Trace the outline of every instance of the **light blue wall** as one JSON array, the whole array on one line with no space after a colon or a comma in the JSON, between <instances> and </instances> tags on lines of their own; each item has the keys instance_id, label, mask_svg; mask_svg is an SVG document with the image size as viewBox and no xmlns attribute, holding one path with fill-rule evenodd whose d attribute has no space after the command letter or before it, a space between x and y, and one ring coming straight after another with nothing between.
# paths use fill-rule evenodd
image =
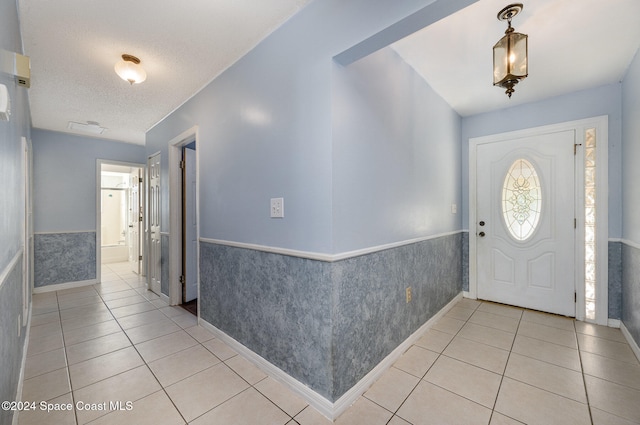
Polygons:
<instances>
[{"instance_id":1,"label":"light blue wall","mask_svg":"<svg viewBox=\"0 0 640 425\"><path fill-rule=\"evenodd\" d=\"M623 81L622 90L622 115L623 119L622 132L622 197L624 201L622 211L623 222L622 267L622 321L633 337L638 345L640 345L640 201L640 191L637 184L640 179L640 168L637 164L640 157L640 49L636 55Z\"/></svg>"},{"instance_id":2,"label":"light blue wall","mask_svg":"<svg viewBox=\"0 0 640 425\"><path fill-rule=\"evenodd\" d=\"M166 170L167 142L194 125L199 125L201 236L205 237L323 253L335 253L345 246L360 246L367 241L341 241L337 244L332 240L333 210L332 83L334 56L430 4L467 4L473 1L411 0L401 2L324 0L312 2L180 108L147 133L147 154L162 151ZM285 197L285 219L269 219L269 200L273 197ZM397 230L383 228L398 226L396 221L378 224L386 239L402 237ZM163 205L163 232L168 230L168 208ZM165 174L163 181L166 201L168 181Z\"/></svg>"},{"instance_id":3,"label":"light blue wall","mask_svg":"<svg viewBox=\"0 0 640 425\"><path fill-rule=\"evenodd\" d=\"M30 114L26 88L16 86L14 77L0 72L0 84L6 85L11 101L11 112L10 121L0 121L0 277L0 345L0 400L12 401L16 399L20 370L22 361L26 330L22 325L23 285L22 264L24 253L20 253L23 247L24 199L23 185L24 175L22 156L21 137L30 138ZM22 53L22 43L19 28L18 14L15 1L0 1L0 49L10 52ZM11 424L13 413L2 409L0 413L0 424ZM21 327L19 337L17 330Z\"/></svg>"},{"instance_id":4,"label":"light blue wall","mask_svg":"<svg viewBox=\"0 0 640 425\"><path fill-rule=\"evenodd\" d=\"M97 234L96 221L96 184L97 160L101 159L144 164L146 161L145 148L141 146L50 131L33 129L32 133L33 141L33 154L34 230L36 234L34 240L34 286L38 287L55 284L86 281L96 279Z\"/></svg>"},{"instance_id":5,"label":"light blue wall","mask_svg":"<svg viewBox=\"0 0 640 425\"><path fill-rule=\"evenodd\" d=\"M461 119L392 48L385 48L346 67L335 65L333 75L333 227L334 251L341 252L460 230L460 214L451 214L451 204L461 205L460 137Z\"/></svg>"},{"instance_id":6,"label":"light blue wall","mask_svg":"<svg viewBox=\"0 0 640 425\"><path fill-rule=\"evenodd\" d=\"M34 129L32 133L33 143L33 152L34 228L35 232L96 231L96 159L101 159L146 164L145 148L141 146L50 131Z\"/></svg>"},{"instance_id":7,"label":"light blue wall","mask_svg":"<svg viewBox=\"0 0 640 425\"><path fill-rule=\"evenodd\" d=\"M14 77L0 72L0 84L4 84L7 88L11 103L11 113L10 121L0 121L0 183L0 208L1 213L0 226L0 272L6 266L20 248L22 238L21 229L22 218L24 210L24 204L22 190L15 190L22 187L21 136L29 138L30 119L27 90L16 85ZM0 5L0 48L8 52L22 53L22 45L16 11L15 1L2 1Z\"/></svg>"},{"instance_id":8,"label":"light blue wall","mask_svg":"<svg viewBox=\"0 0 640 425\"><path fill-rule=\"evenodd\" d=\"M613 84L556 97L493 112L462 118L462 195L463 209L462 224L464 228L468 228L469 212L468 198L469 194L468 157L469 139L477 137L581 119L604 115L609 115L609 147L608 151L609 161L609 238L619 238L622 233L622 195L619 189L621 184L621 84ZM509 101L505 95L505 105Z\"/></svg>"},{"instance_id":9,"label":"light blue wall","mask_svg":"<svg viewBox=\"0 0 640 425\"><path fill-rule=\"evenodd\" d=\"M414 0L399 2L356 0L315 0L182 106L147 133L147 154L163 152L163 231L168 231L168 142L192 127L198 125L201 237L327 254L332 254L450 232L455 234L336 262L324 262L201 241L201 316L330 400L335 401L461 290L460 217L451 213L451 203L460 204L460 117L421 79L390 50L384 49L345 68L332 60L338 54L365 40L365 51L373 44L385 47L380 31L392 38L406 29L393 24L413 26L473 2L469 0ZM285 197L285 219L269 219L269 201L273 197ZM405 288L412 285L416 302L406 307Z\"/></svg>"},{"instance_id":10,"label":"light blue wall","mask_svg":"<svg viewBox=\"0 0 640 425\"><path fill-rule=\"evenodd\" d=\"M622 238L640 245L640 191L637 186L640 181L640 168L637 163L640 158L640 49L634 59L623 81L622 92L622 115L623 119L622 132L623 141L622 172L622 196L624 200L622 211Z\"/></svg>"}]
</instances>

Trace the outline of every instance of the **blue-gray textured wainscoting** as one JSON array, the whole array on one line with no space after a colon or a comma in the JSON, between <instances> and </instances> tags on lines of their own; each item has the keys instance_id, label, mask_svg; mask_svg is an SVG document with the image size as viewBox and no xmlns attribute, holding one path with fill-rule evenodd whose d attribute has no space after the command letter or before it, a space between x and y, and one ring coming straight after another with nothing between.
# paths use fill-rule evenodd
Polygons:
<instances>
[{"instance_id":1,"label":"blue-gray textured wainscoting","mask_svg":"<svg viewBox=\"0 0 640 425\"><path fill-rule=\"evenodd\" d=\"M423 324L462 291L461 233L457 233L412 244L334 262L326 262L204 242L200 243L200 262L201 276L200 305L202 318L329 400L335 402ZM413 300L406 304L405 288L412 286Z\"/></svg>"},{"instance_id":2,"label":"blue-gray textured wainscoting","mask_svg":"<svg viewBox=\"0 0 640 425\"><path fill-rule=\"evenodd\" d=\"M92 280L97 278L96 269L96 232L72 232L67 233L34 234L34 287L42 287L55 284Z\"/></svg>"},{"instance_id":3,"label":"blue-gray textured wainscoting","mask_svg":"<svg viewBox=\"0 0 640 425\"><path fill-rule=\"evenodd\" d=\"M640 346L640 249L622 242L622 321L629 332L634 339L636 344Z\"/></svg>"},{"instance_id":4,"label":"blue-gray textured wainscoting","mask_svg":"<svg viewBox=\"0 0 640 425\"><path fill-rule=\"evenodd\" d=\"M23 262L21 254L7 272L6 278L0 284L0 383L0 401L15 401L16 393L18 387L24 347L26 329L22 326L20 338L18 335L16 319L21 317L22 311L22 283L23 277L22 268ZM0 424L11 424L13 413L9 410L0 409ZM0 270L0 276L4 272Z\"/></svg>"},{"instance_id":5,"label":"blue-gray textured wainscoting","mask_svg":"<svg viewBox=\"0 0 640 425\"><path fill-rule=\"evenodd\" d=\"M609 241L608 246L608 315L609 319L615 319L620 320L622 317L622 242L616 241Z\"/></svg>"},{"instance_id":6,"label":"blue-gray textured wainscoting","mask_svg":"<svg viewBox=\"0 0 640 425\"><path fill-rule=\"evenodd\" d=\"M333 378L333 402L352 387L399 345L462 291L461 260L461 242L463 236L459 233L332 263L332 276L334 319L332 324L333 334L332 374ZM406 303L406 287L412 287L412 302Z\"/></svg>"}]
</instances>

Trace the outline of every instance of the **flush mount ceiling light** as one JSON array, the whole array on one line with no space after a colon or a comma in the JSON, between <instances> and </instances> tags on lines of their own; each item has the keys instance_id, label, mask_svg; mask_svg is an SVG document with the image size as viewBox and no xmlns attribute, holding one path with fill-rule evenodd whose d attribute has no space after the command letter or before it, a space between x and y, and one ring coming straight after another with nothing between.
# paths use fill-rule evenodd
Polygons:
<instances>
[{"instance_id":1,"label":"flush mount ceiling light","mask_svg":"<svg viewBox=\"0 0 640 425\"><path fill-rule=\"evenodd\" d=\"M504 36L493 46L493 85L507 89L505 93L510 97L514 91L514 86L521 80L528 76L528 36L525 34L517 33L511 25L511 19L523 10L523 3L516 3L507 6L500 11L497 16L498 20L509 22Z\"/></svg>"},{"instance_id":2,"label":"flush mount ceiling light","mask_svg":"<svg viewBox=\"0 0 640 425\"><path fill-rule=\"evenodd\" d=\"M116 73L124 80L129 82L131 85L143 82L146 78L146 73L140 64L140 59L134 56L127 54L122 54L122 60L116 63L114 68Z\"/></svg>"}]
</instances>

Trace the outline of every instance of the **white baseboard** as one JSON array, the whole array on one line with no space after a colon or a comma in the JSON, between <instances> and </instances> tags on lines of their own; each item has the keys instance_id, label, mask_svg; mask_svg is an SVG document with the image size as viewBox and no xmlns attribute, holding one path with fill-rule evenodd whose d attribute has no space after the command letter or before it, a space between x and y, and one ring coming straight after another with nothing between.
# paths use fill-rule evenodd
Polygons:
<instances>
[{"instance_id":1,"label":"white baseboard","mask_svg":"<svg viewBox=\"0 0 640 425\"><path fill-rule=\"evenodd\" d=\"M609 327L616 328L620 328L621 322L619 319L608 319L607 326Z\"/></svg>"},{"instance_id":2,"label":"white baseboard","mask_svg":"<svg viewBox=\"0 0 640 425\"><path fill-rule=\"evenodd\" d=\"M446 305L397 347L384 359L377 365L355 385L336 401L333 406L333 416L328 419L335 419L343 413L383 375L412 345L422 337L424 333L434 325L436 321L442 317L458 302L463 298L462 293L460 293L455 297Z\"/></svg>"},{"instance_id":3,"label":"white baseboard","mask_svg":"<svg viewBox=\"0 0 640 425\"><path fill-rule=\"evenodd\" d=\"M620 322L620 329L625 337L627 341L635 355L638 360L640 361L640 348L626 327L623 322Z\"/></svg>"},{"instance_id":4,"label":"white baseboard","mask_svg":"<svg viewBox=\"0 0 640 425\"><path fill-rule=\"evenodd\" d=\"M328 400L265 359L205 320L200 318L198 321L200 325L214 334L214 336L224 342L246 359L251 362L268 375L283 384L306 401L310 405L328 418L332 419L333 411L333 404Z\"/></svg>"},{"instance_id":5,"label":"white baseboard","mask_svg":"<svg viewBox=\"0 0 640 425\"><path fill-rule=\"evenodd\" d=\"M20 369L18 385L16 393L15 401L22 401L22 395L24 379L25 368L30 335L30 331L32 314L32 307L30 306L28 315L28 319L26 328L25 333L25 341L23 347L23 351L21 364ZM19 421L20 410L15 410L12 420L12 425L18 425Z\"/></svg>"},{"instance_id":6,"label":"white baseboard","mask_svg":"<svg viewBox=\"0 0 640 425\"><path fill-rule=\"evenodd\" d=\"M313 390L303 383L292 377L282 370L203 319L199 319L199 324L211 332L219 339L227 344L242 356L255 365L268 375L283 384L306 401L310 405L330 420L334 420L347 410L386 371L438 320L443 316L464 296L461 292L443 308L398 346L384 359L348 391L335 402L332 402Z\"/></svg>"},{"instance_id":7,"label":"white baseboard","mask_svg":"<svg viewBox=\"0 0 640 425\"><path fill-rule=\"evenodd\" d=\"M34 288L33 291L34 294L43 293L62 290L82 287L92 285L99 283L96 278L90 280L80 281L63 283L43 286Z\"/></svg>"}]
</instances>

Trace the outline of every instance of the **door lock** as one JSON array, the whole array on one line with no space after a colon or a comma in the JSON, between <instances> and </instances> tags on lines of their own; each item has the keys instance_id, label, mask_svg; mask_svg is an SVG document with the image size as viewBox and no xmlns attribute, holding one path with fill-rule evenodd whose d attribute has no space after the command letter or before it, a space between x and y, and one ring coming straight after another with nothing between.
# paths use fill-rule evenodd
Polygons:
<instances>
[{"instance_id":1,"label":"door lock","mask_svg":"<svg viewBox=\"0 0 640 425\"><path fill-rule=\"evenodd\" d=\"M481 232L478 234L480 237L484 237L485 236L485 232Z\"/></svg>"},{"instance_id":2,"label":"door lock","mask_svg":"<svg viewBox=\"0 0 640 425\"><path fill-rule=\"evenodd\" d=\"M480 221L479 224L481 226L485 226L485 222L484 221Z\"/></svg>"}]
</instances>

